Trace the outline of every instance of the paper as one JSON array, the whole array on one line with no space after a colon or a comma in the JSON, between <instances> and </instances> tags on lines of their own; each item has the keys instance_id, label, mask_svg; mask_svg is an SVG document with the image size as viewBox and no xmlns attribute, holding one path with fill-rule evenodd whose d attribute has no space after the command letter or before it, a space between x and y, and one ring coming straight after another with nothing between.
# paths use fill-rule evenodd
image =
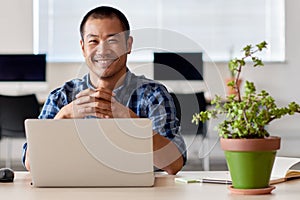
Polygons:
<instances>
[{"instance_id":1,"label":"paper","mask_svg":"<svg viewBox=\"0 0 300 200\"><path fill-rule=\"evenodd\" d=\"M186 183L198 183L201 181L199 179L190 177L177 177L179 178L175 178L175 182Z\"/></svg>"}]
</instances>

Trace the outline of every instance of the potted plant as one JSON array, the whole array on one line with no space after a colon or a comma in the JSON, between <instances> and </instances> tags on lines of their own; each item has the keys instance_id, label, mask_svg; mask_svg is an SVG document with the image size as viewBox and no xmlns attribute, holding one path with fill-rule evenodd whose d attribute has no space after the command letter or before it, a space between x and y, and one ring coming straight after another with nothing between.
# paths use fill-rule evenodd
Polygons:
<instances>
[{"instance_id":1,"label":"potted plant","mask_svg":"<svg viewBox=\"0 0 300 200\"><path fill-rule=\"evenodd\" d=\"M224 150L227 164L232 180L232 189L241 190L249 189L258 192L264 191L269 192L273 189L269 185L270 176L275 158L276 152L280 147L280 137L270 136L266 128L272 121L286 115L292 115L296 113L300 113L300 105L292 101L288 106L281 108L277 106L274 99L264 90L257 92L253 82L245 80L244 92L243 96L237 84L241 74L242 69L246 66L246 62L249 58L253 67L259 67L264 65L261 59L255 56L257 52L261 51L267 47L267 42L262 42L254 46L248 45L243 48L244 56L240 59L235 58L229 61L229 68L235 75L235 80L228 83L228 85L236 90L236 94L226 96L226 102L222 101L220 96L216 96L212 101L214 108L206 111L194 114L192 122L197 124L200 121L204 122L210 119L225 115L225 119L217 127L220 138L221 148Z\"/></svg>"}]
</instances>

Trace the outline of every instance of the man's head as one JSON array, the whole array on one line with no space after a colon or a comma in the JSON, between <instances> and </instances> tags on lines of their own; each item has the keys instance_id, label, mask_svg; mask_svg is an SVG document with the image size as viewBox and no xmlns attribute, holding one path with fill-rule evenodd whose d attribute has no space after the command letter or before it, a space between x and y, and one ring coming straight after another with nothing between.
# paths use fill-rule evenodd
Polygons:
<instances>
[{"instance_id":1,"label":"man's head","mask_svg":"<svg viewBox=\"0 0 300 200\"><path fill-rule=\"evenodd\" d=\"M80 25L80 31L81 39L84 40L84 27L86 23L86 21L90 18L98 19L111 18L115 17L119 19L122 25L124 31L126 35L126 41L129 37L130 33L130 26L128 21L125 15L120 11L114 8L106 6L99 6L101 7L97 7L88 12L84 17Z\"/></svg>"},{"instance_id":2,"label":"man's head","mask_svg":"<svg viewBox=\"0 0 300 200\"><path fill-rule=\"evenodd\" d=\"M83 55L90 70L90 78L95 87L99 86L96 82L100 80L115 81L124 75L126 71L127 54L131 52L133 38L129 34L129 24L124 14L117 9L105 6L101 7L97 7L86 14L83 19L80 26L81 40L80 42L83 54Z\"/></svg>"}]
</instances>

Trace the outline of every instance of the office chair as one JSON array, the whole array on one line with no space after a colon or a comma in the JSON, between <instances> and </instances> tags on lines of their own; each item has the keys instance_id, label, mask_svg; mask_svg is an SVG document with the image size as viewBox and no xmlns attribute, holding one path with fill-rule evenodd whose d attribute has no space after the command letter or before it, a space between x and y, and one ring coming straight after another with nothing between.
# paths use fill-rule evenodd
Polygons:
<instances>
[{"instance_id":1,"label":"office chair","mask_svg":"<svg viewBox=\"0 0 300 200\"><path fill-rule=\"evenodd\" d=\"M190 136L201 137L201 146L198 152L203 151L208 149L207 128L205 123L201 123L200 121L198 125L192 123L192 118L193 114L198 113L201 111L205 111L206 109L206 102L204 94L204 92L199 92L195 93L190 93L186 94L178 93L170 93L173 98L174 104L175 102L176 112L177 110L176 116L179 120L181 124L181 132L183 136ZM206 156L203 159L203 169L206 171L210 170L209 169L209 158L210 157Z\"/></svg>"},{"instance_id":2,"label":"office chair","mask_svg":"<svg viewBox=\"0 0 300 200\"><path fill-rule=\"evenodd\" d=\"M28 118L37 118L39 114L40 110L39 104L35 94L28 94L30 95L12 96L0 95L0 133L1 137L7 139L7 148L6 167L11 167L11 155L12 151L11 140L13 138L25 138L24 120Z\"/></svg>"}]
</instances>

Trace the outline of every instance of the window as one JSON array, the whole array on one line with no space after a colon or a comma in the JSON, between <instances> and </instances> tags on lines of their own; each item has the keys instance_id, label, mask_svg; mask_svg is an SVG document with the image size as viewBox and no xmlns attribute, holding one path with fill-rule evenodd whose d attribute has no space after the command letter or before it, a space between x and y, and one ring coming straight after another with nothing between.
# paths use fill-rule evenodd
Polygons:
<instances>
[{"instance_id":1,"label":"window","mask_svg":"<svg viewBox=\"0 0 300 200\"><path fill-rule=\"evenodd\" d=\"M201 50L204 54L202 59L217 61L227 61L231 58L237 56L240 52L240 48L249 43L255 44L264 40L269 43L268 50L264 56L264 60L269 61L284 61L285 55L284 8L284 0L193 0L153 0L149 1L131 0L107 0L104 5L110 5L119 9L126 15L130 23L134 40L133 53L128 57L132 61L153 61L153 52L162 51L175 51L192 52ZM35 21L38 15L38 21L35 25L35 36L34 40L36 53L47 53L47 58L51 61L83 61L79 43L79 25L82 18L90 9L100 5L99 1L89 0L34 0L35 4Z\"/></svg>"}]
</instances>

